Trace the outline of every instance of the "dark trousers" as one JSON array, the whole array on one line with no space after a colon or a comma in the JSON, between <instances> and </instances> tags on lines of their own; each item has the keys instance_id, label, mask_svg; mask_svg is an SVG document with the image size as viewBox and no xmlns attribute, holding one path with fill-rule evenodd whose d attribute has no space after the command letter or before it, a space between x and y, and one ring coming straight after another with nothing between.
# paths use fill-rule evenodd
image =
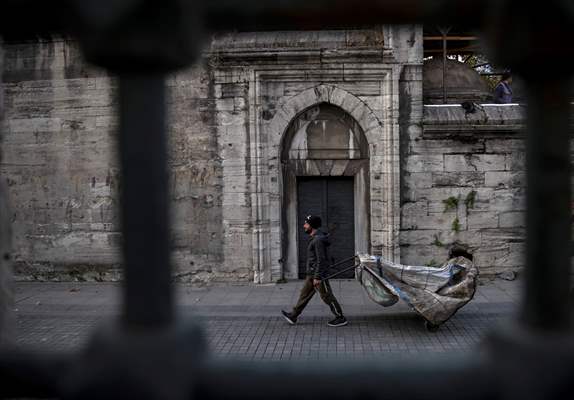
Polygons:
<instances>
[{"instance_id":1,"label":"dark trousers","mask_svg":"<svg viewBox=\"0 0 574 400\"><path fill-rule=\"evenodd\" d=\"M319 293L321 298L330 308L334 315L338 317L343 315L341 307L333 293L328 280L322 280L320 285L315 288L313 284L313 276L307 276L306 278L297 303L293 309L293 315L296 317L300 315L303 311L303 310L312 298L317 290Z\"/></svg>"}]
</instances>

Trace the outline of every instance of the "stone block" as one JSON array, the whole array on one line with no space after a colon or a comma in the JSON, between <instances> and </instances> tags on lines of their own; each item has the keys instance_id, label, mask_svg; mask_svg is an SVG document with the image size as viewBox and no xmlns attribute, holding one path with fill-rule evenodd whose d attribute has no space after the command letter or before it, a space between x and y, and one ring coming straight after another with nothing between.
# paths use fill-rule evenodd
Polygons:
<instances>
[{"instance_id":1,"label":"stone block","mask_svg":"<svg viewBox=\"0 0 574 400\"><path fill-rule=\"evenodd\" d=\"M435 212L439 212L441 209L444 210L444 205L443 200L447 200L451 197L460 198L459 202L463 201L464 197L469 190L468 188L448 187L433 187L421 190L420 196L417 200L425 199L429 201L429 203L435 203L442 206L441 208L437 208Z\"/></svg>"},{"instance_id":2,"label":"stone block","mask_svg":"<svg viewBox=\"0 0 574 400\"><path fill-rule=\"evenodd\" d=\"M427 139L410 141L408 145L409 153L412 154L451 154L455 153L458 155L485 153L485 144L484 140L478 140L470 142L456 140L456 138L450 139L437 139L429 140Z\"/></svg>"},{"instance_id":3,"label":"stone block","mask_svg":"<svg viewBox=\"0 0 574 400\"><path fill-rule=\"evenodd\" d=\"M222 99L219 99L215 100L215 103L217 111L222 112L231 112L235 111L235 103L234 98L226 98Z\"/></svg>"},{"instance_id":4,"label":"stone block","mask_svg":"<svg viewBox=\"0 0 574 400\"><path fill-rule=\"evenodd\" d=\"M413 155L407 157L406 166L405 170L409 172L443 172L445 167L443 155Z\"/></svg>"},{"instance_id":5,"label":"stone block","mask_svg":"<svg viewBox=\"0 0 574 400\"><path fill-rule=\"evenodd\" d=\"M7 134L14 133L39 132L43 132L58 131L61 129L62 122L60 118L24 118L22 119L14 119L7 121L7 127L6 125Z\"/></svg>"},{"instance_id":6,"label":"stone block","mask_svg":"<svg viewBox=\"0 0 574 400\"><path fill-rule=\"evenodd\" d=\"M508 250L507 254L504 255L496 260L496 267L504 268L507 267L524 267L526 263L526 243L509 243Z\"/></svg>"},{"instance_id":7,"label":"stone block","mask_svg":"<svg viewBox=\"0 0 574 400\"><path fill-rule=\"evenodd\" d=\"M409 213L407 214L403 212L402 225L402 229L427 230L446 230L444 231L452 230L453 222L457 217L455 213L431 213L427 214L417 213ZM464 227L460 228L464 230Z\"/></svg>"},{"instance_id":8,"label":"stone block","mask_svg":"<svg viewBox=\"0 0 574 400\"><path fill-rule=\"evenodd\" d=\"M496 139L490 138L485 141L485 145L486 153L507 153L514 154L522 152L525 152L526 147L524 138L517 139L508 137L510 138L504 138Z\"/></svg>"},{"instance_id":9,"label":"stone block","mask_svg":"<svg viewBox=\"0 0 574 400\"><path fill-rule=\"evenodd\" d=\"M415 245L413 246L401 246L400 251L401 264L410 265L439 265L445 262L448 257L448 250L446 249L430 245Z\"/></svg>"},{"instance_id":10,"label":"stone block","mask_svg":"<svg viewBox=\"0 0 574 400\"><path fill-rule=\"evenodd\" d=\"M421 189L427 189L432 187L432 178L433 174L429 172L415 172L411 173L405 173L403 176L403 181L406 186L414 190Z\"/></svg>"},{"instance_id":11,"label":"stone block","mask_svg":"<svg viewBox=\"0 0 574 400\"><path fill-rule=\"evenodd\" d=\"M490 248L495 249L501 246L505 248L508 248L509 243L524 243L526 239L526 234L524 229L518 228L512 229L508 228L504 229L500 228L501 229L485 229L481 231L481 245L486 249Z\"/></svg>"},{"instance_id":12,"label":"stone block","mask_svg":"<svg viewBox=\"0 0 574 400\"><path fill-rule=\"evenodd\" d=\"M521 171L497 171L495 172L485 172L484 186L488 187L492 187L513 188L522 187L526 186L526 176L525 172Z\"/></svg>"},{"instance_id":13,"label":"stone block","mask_svg":"<svg viewBox=\"0 0 574 400\"><path fill-rule=\"evenodd\" d=\"M473 254L474 259L476 264L482 267L488 268L496 271L498 264L498 260L507 255L509 251L509 247L508 244L500 244L496 246L484 246L477 249Z\"/></svg>"},{"instance_id":14,"label":"stone block","mask_svg":"<svg viewBox=\"0 0 574 400\"><path fill-rule=\"evenodd\" d=\"M513 171L526 171L526 154L522 152L515 152L517 153L508 154L506 157L506 170Z\"/></svg>"},{"instance_id":15,"label":"stone block","mask_svg":"<svg viewBox=\"0 0 574 400\"><path fill-rule=\"evenodd\" d=\"M524 228L526 225L526 213L523 211L514 212L516 211L510 211L508 212L501 212L499 215L499 226L502 228Z\"/></svg>"},{"instance_id":16,"label":"stone block","mask_svg":"<svg viewBox=\"0 0 574 400\"><path fill-rule=\"evenodd\" d=\"M495 190L492 197L489 200L489 209L503 212L509 210L518 211L522 211L526 210L526 197L524 188L519 188L517 189L499 190Z\"/></svg>"},{"instance_id":17,"label":"stone block","mask_svg":"<svg viewBox=\"0 0 574 400\"><path fill-rule=\"evenodd\" d=\"M468 171L480 172L493 171L502 171L506 170L506 161L507 159L505 155L493 154L468 154L464 155L458 154L446 154L444 157L444 167L445 171L455 171L459 172Z\"/></svg>"},{"instance_id":18,"label":"stone block","mask_svg":"<svg viewBox=\"0 0 574 400\"><path fill-rule=\"evenodd\" d=\"M474 210L483 211L496 211L500 212L515 211L522 211L526 209L525 188L504 188L500 189L488 188L476 188L472 189L476 192L473 208Z\"/></svg>"},{"instance_id":19,"label":"stone block","mask_svg":"<svg viewBox=\"0 0 574 400\"><path fill-rule=\"evenodd\" d=\"M442 242L443 230L401 230L399 234L399 244L405 246L436 245L438 244L437 239Z\"/></svg>"},{"instance_id":20,"label":"stone block","mask_svg":"<svg viewBox=\"0 0 574 400\"><path fill-rule=\"evenodd\" d=\"M485 182L485 173L481 172L473 172L468 171L464 172L437 172L432 174L432 186L437 187L443 187L447 186L456 187L472 187L483 186Z\"/></svg>"},{"instance_id":21,"label":"stone block","mask_svg":"<svg viewBox=\"0 0 574 400\"><path fill-rule=\"evenodd\" d=\"M497 212L489 211L481 211L469 210L467 218L469 229L495 229L499 227L499 216Z\"/></svg>"}]
</instances>

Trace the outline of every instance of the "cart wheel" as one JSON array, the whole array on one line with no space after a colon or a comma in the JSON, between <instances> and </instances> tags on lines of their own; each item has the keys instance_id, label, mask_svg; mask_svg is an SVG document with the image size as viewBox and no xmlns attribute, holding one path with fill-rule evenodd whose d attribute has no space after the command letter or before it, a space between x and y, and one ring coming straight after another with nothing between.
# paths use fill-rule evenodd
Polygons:
<instances>
[{"instance_id":1,"label":"cart wheel","mask_svg":"<svg viewBox=\"0 0 574 400\"><path fill-rule=\"evenodd\" d=\"M432 323L428 321L425 321L425 327L428 332L437 332L440 326Z\"/></svg>"}]
</instances>

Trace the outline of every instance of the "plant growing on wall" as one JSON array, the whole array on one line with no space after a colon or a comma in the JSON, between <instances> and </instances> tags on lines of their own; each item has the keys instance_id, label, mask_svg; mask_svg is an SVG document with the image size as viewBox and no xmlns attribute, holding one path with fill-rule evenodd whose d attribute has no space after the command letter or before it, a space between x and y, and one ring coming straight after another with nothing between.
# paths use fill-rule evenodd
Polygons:
<instances>
[{"instance_id":1,"label":"plant growing on wall","mask_svg":"<svg viewBox=\"0 0 574 400\"><path fill-rule=\"evenodd\" d=\"M444 247L444 243L441 241L440 237L440 233L438 233L434 235L434 242L433 240L432 245L434 245L438 247Z\"/></svg>"},{"instance_id":2,"label":"plant growing on wall","mask_svg":"<svg viewBox=\"0 0 574 400\"><path fill-rule=\"evenodd\" d=\"M452 230L457 233L460 231L461 225L460 227L460 222L457 216L453 221L452 224Z\"/></svg>"},{"instance_id":3,"label":"plant growing on wall","mask_svg":"<svg viewBox=\"0 0 574 400\"><path fill-rule=\"evenodd\" d=\"M445 206L444 212L447 212L451 210L454 210L458 208L459 200L460 196L456 197L452 196L442 201Z\"/></svg>"},{"instance_id":4,"label":"plant growing on wall","mask_svg":"<svg viewBox=\"0 0 574 400\"><path fill-rule=\"evenodd\" d=\"M473 208L475 203L477 192L473 190L474 191L469 192L466 197L465 200L465 205L467 209L467 210Z\"/></svg>"},{"instance_id":5,"label":"plant growing on wall","mask_svg":"<svg viewBox=\"0 0 574 400\"><path fill-rule=\"evenodd\" d=\"M460 195L456 197L455 196L451 196L444 200L443 199L443 203L445 206L444 211L442 212L447 212L453 210L458 210L458 207L460 199ZM455 218L452 223L452 230L457 233L460 231L460 222L457 216ZM466 200L465 198L465 204L467 204L468 197L468 195Z\"/></svg>"}]
</instances>

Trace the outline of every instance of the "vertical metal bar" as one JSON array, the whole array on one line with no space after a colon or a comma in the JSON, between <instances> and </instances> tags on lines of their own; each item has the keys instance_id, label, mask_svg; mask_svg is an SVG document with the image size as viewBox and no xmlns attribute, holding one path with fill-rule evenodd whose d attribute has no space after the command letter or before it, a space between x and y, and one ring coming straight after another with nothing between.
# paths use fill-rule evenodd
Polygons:
<instances>
[{"instance_id":1,"label":"vertical metal bar","mask_svg":"<svg viewBox=\"0 0 574 400\"><path fill-rule=\"evenodd\" d=\"M169 257L168 178L166 168L167 156L165 117L165 77L159 75L130 75L120 77L120 152L122 175L122 219L124 238L123 251L125 267L124 321L131 325L160 325L169 323L173 317L170 262Z\"/></svg>"},{"instance_id":2,"label":"vertical metal bar","mask_svg":"<svg viewBox=\"0 0 574 400\"><path fill-rule=\"evenodd\" d=\"M447 104L446 76L447 72L447 36L451 29L451 27L439 27L438 29L442 36L442 49L443 47L442 56L443 71L442 78L443 103L443 104Z\"/></svg>"},{"instance_id":3,"label":"vertical metal bar","mask_svg":"<svg viewBox=\"0 0 574 400\"><path fill-rule=\"evenodd\" d=\"M442 31L443 59L443 73L442 78L443 100L443 104L447 104L446 78L447 66L446 67L447 59L447 42L446 37L447 33L446 31Z\"/></svg>"},{"instance_id":4,"label":"vertical metal bar","mask_svg":"<svg viewBox=\"0 0 574 400\"><path fill-rule=\"evenodd\" d=\"M525 275L525 297L522 312L523 321L530 327L536 330L563 330L569 328L569 304L568 297L569 285L571 220L570 198L571 194L570 181L569 98L569 85L557 79L552 81L532 83L529 88L528 107L527 164L527 255Z\"/></svg>"},{"instance_id":5,"label":"vertical metal bar","mask_svg":"<svg viewBox=\"0 0 574 400\"><path fill-rule=\"evenodd\" d=\"M12 240L11 223L11 219L8 200L8 190L3 178L0 175L0 345L10 342L13 338L15 325L13 311L13 286L11 264L11 246ZM2 80L3 60L2 38L0 36L0 122L2 121L4 104ZM0 150L3 138L2 131L2 126L0 123ZM0 163L2 160L2 152L0 151Z\"/></svg>"}]
</instances>

